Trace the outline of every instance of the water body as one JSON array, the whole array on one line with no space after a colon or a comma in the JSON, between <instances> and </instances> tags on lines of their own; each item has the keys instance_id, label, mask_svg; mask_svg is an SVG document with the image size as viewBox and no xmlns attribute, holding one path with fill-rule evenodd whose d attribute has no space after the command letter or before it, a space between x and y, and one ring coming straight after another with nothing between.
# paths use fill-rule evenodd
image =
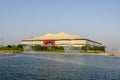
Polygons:
<instances>
[{"instance_id":1,"label":"water body","mask_svg":"<svg viewBox=\"0 0 120 80\"><path fill-rule=\"evenodd\" d=\"M18 54L5 56L0 57L0 80L120 80L120 57L114 56L106 56L88 55L69 55L51 54L36 54L38 53L30 54L23 54L22 53Z\"/></svg>"}]
</instances>

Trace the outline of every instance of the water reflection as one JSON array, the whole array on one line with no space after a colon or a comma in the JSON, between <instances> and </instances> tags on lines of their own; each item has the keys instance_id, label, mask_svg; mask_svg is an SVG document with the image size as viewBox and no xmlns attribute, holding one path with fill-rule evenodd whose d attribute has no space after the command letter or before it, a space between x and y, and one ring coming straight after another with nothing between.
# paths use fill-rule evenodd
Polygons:
<instances>
[{"instance_id":1,"label":"water reflection","mask_svg":"<svg viewBox=\"0 0 120 80\"><path fill-rule=\"evenodd\" d=\"M0 80L120 80L120 58L118 57L101 56L87 55L68 55L50 54L18 54L14 55L5 57L0 57Z\"/></svg>"},{"instance_id":2,"label":"water reflection","mask_svg":"<svg viewBox=\"0 0 120 80\"><path fill-rule=\"evenodd\" d=\"M44 56L38 56L40 57L36 56L31 56L33 57L45 60L49 60L57 62L65 63L69 63L79 65L83 65L84 64L83 61L75 59L75 57L74 56L69 59L69 56L65 58L66 57L61 56L63 57L58 56L60 57L56 56L46 56L48 57Z\"/></svg>"}]
</instances>

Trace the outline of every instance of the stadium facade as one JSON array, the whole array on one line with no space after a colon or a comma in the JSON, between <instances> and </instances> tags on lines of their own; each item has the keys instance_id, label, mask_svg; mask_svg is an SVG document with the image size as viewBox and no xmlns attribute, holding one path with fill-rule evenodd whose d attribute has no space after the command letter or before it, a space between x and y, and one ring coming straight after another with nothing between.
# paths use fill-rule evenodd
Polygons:
<instances>
[{"instance_id":1,"label":"stadium facade","mask_svg":"<svg viewBox=\"0 0 120 80\"><path fill-rule=\"evenodd\" d=\"M61 32L56 34L48 33L42 36L34 37L30 39L26 40L22 40L21 43L23 45L34 45L49 46L64 46L62 47L66 46L81 47L86 45L97 46L102 46L102 44L98 42L88 39L82 38L81 36L77 35L68 34L63 32Z\"/></svg>"}]
</instances>

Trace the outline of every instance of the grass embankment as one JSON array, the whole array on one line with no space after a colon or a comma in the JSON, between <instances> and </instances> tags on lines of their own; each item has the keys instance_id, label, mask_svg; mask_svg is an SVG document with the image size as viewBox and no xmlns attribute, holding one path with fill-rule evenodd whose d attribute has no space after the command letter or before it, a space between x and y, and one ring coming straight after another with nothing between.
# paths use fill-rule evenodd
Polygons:
<instances>
[{"instance_id":1,"label":"grass embankment","mask_svg":"<svg viewBox=\"0 0 120 80\"><path fill-rule=\"evenodd\" d=\"M46 50L43 50L39 51L23 51L23 53L48 53L52 54L53 53L60 54L64 54L65 53L64 50L51 51L49 50L50 51Z\"/></svg>"},{"instance_id":2,"label":"grass embankment","mask_svg":"<svg viewBox=\"0 0 120 80\"><path fill-rule=\"evenodd\" d=\"M0 50L0 53L19 53L23 52L23 50Z\"/></svg>"},{"instance_id":3,"label":"grass embankment","mask_svg":"<svg viewBox=\"0 0 120 80\"><path fill-rule=\"evenodd\" d=\"M16 45L18 46L14 45L10 45L6 46L0 46L0 53L18 53L23 52L23 46L21 45Z\"/></svg>"},{"instance_id":4,"label":"grass embankment","mask_svg":"<svg viewBox=\"0 0 120 80\"><path fill-rule=\"evenodd\" d=\"M10 45L6 46L0 46L0 53L25 53L23 52L27 53L31 52L29 53L54 53L58 54L56 53L61 54L69 53L74 54L74 53L81 54L83 53L88 54L98 54L105 53L105 51L104 47L100 47L94 46L90 47L92 46L85 46L80 49L80 52L79 50L78 52L79 48L76 48L77 52L73 50L71 52L71 50L67 52L65 50L64 52L64 47L62 46L42 46L38 45L32 46L16 45Z\"/></svg>"}]
</instances>

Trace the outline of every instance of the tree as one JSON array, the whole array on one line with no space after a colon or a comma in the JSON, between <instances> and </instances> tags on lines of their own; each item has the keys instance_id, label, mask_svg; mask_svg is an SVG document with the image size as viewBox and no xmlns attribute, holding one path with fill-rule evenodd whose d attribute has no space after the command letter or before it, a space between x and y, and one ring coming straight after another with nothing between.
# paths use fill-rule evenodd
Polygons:
<instances>
[{"instance_id":1,"label":"tree","mask_svg":"<svg viewBox=\"0 0 120 80\"><path fill-rule=\"evenodd\" d=\"M93 52L93 51L96 52L105 52L105 47L103 46L93 46L88 45L81 47L81 50L83 50L87 52L89 51L89 50Z\"/></svg>"},{"instance_id":2,"label":"tree","mask_svg":"<svg viewBox=\"0 0 120 80\"><path fill-rule=\"evenodd\" d=\"M93 48L93 47L89 45L84 45L86 46L81 47L81 49L87 52L89 51L87 50L92 50Z\"/></svg>"},{"instance_id":3,"label":"tree","mask_svg":"<svg viewBox=\"0 0 120 80\"><path fill-rule=\"evenodd\" d=\"M6 46L9 48L12 48L12 46L10 45Z\"/></svg>"},{"instance_id":4,"label":"tree","mask_svg":"<svg viewBox=\"0 0 120 80\"><path fill-rule=\"evenodd\" d=\"M23 49L23 45L19 45L21 44L17 45L17 48L22 49Z\"/></svg>"},{"instance_id":5,"label":"tree","mask_svg":"<svg viewBox=\"0 0 120 80\"><path fill-rule=\"evenodd\" d=\"M33 47L35 51L39 51L43 50L43 47L39 45L36 45Z\"/></svg>"}]
</instances>

